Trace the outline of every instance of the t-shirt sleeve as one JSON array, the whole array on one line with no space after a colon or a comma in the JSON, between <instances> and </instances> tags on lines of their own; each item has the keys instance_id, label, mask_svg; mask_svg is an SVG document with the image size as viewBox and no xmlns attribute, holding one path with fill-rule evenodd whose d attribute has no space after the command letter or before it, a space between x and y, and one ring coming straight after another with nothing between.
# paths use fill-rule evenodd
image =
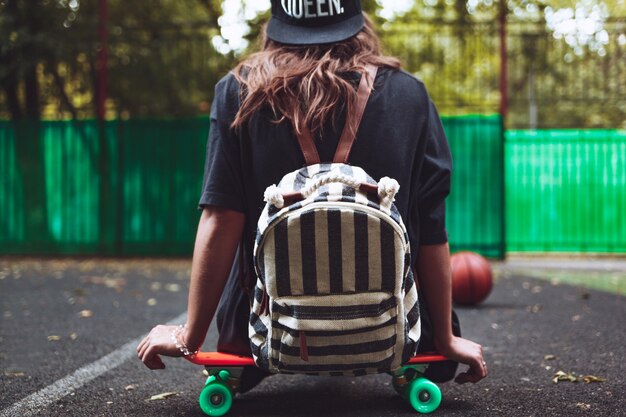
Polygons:
<instances>
[{"instance_id":1,"label":"t-shirt sleeve","mask_svg":"<svg viewBox=\"0 0 626 417\"><path fill-rule=\"evenodd\" d=\"M215 86L215 94L211 109L209 133L206 148L206 154L202 192L199 202L199 210L208 205L213 205L241 212L245 212L240 145L240 141L231 125L238 110L239 102L238 84L232 75L227 75Z\"/></svg>"},{"instance_id":2,"label":"t-shirt sleeve","mask_svg":"<svg viewBox=\"0 0 626 417\"><path fill-rule=\"evenodd\" d=\"M419 241L421 245L437 244L446 243L448 239L446 228L446 213L445 200L450 191L450 186L452 166L452 160L448 143L439 115L433 103L429 100L427 123L423 139L425 143L423 161L418 180L418 191L420 228Z\"/></svg>"}]
</instances>

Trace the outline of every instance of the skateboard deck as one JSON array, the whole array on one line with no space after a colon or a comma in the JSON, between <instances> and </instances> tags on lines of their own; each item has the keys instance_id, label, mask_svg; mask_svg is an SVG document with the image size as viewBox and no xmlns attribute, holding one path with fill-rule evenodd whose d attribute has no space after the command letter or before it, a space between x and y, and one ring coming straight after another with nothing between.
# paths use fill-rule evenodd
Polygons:
<instances>
[{"instance_id":1,"label":"skateboard deck","mask_svg":"<svg viewBox=\"0 0 626 417\"><path fill-rule=\"evenodd\" d=\"M232 354L217 352L199 352L193 357L187 357L188 360L193 363L199 365L203 365L207 367L240 367L255 366L253 358L248 356L241 356Z\"/></svg>"},{"instance_id":2,"label":"skateboard deck","mask_svg":"<svg viewBox=\"0 0 626 417\"><path fill-rule=\"evenodd\" d=\"M238 367L255 366L253 358L248 356L242 356L219 352L198 352L193 358L187 357L189 361L195 364L210 367ZM408 364L425 364L447 360L447 358L434 352L418 354L410 359Z\"/></svg>"},{"instance_id":3,"label":"skateboard deck","mask_svg":"<svg viewBox=\"0 0 626 417\"><path fill-rule=\"evenodd\" d=\"M200 407L204 413L210 416L224 416L232 406L233 397L238 391L241 375L244 368L255 366L253 358L248 356L242 356L217 352L199 352L194 356L185 358L195 364L205 366L209 374L208 378L199 398ZM435 352L417 354L407 363L393 374L393 387L418 413L429 413L435 411L441 403L441 392L436 384L424 377L424 373L429 364L449 360Z\"/></svg>"}]
</instances>

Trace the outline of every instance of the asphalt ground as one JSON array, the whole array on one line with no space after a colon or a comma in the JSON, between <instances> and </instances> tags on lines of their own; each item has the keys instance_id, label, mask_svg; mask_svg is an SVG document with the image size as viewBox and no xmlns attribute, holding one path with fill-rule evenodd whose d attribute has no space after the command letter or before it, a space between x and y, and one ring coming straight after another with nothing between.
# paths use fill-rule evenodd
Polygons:
<instances>
[{"instance_id":1,"label":"asphalt ground","mask_svg":"<svg viewBox=\"0 0 626 417\"><path fill-rule=\"evenodd\" d=\"M183 322L190 260L67 260L2 258L0 262L0 416L203 416L196 402L205 378L200 367L179 359L166 359L167 370L150 372L133 354L134 343L155 324L172 321ZM494 265L497 278L492 294L482 305L472 308L457 308L465 336L483 344L490 374L486 380L474 385L441 384L443 402L435 415L466 416L626 416L626 387L624 363L626 336L626 297L533 278L536 274L530 261L517 261L509 267L506 263ZM413 416L417 414L394 391L387 375L352 378L330 378L280 375L268 378L251 392L236 397L230 416ZM580 382L553 382L554 375L560 370ZM205 350L214 349L214 332L212 328L205 344ZM162 400L149 400L153 395L175 393ZM598 377L602 382L582 382L583 376ZM564 269L575 264L569 261L561 264Z\"/></svg>"}]
</instances>

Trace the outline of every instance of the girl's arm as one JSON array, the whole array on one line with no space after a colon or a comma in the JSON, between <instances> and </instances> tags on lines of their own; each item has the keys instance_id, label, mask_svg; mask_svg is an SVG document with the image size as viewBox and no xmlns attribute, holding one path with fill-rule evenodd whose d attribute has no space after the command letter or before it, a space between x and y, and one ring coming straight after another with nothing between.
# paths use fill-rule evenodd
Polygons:
<instances>
[{"instance_id":1,"label":"girl's arm","mask_svg":"<svg viewBox=\"0 0 626 417\"><path fill-rule=\"evenodd\" d=\"M193 255L189 294L187 324L184 331L179 334L178 340L186 345L189 351L193 352L202 345L228 278L235 254L242 237L245 218L242 213L214 206L206 206L202 213L197 232ZM177 326L156 325L137 347L138 356L149 369L163 369L165 366L159 355L176 357L183 355L173 342L171 334L177 331Z\"/></svg>"},{"instance_id":2,"label":"girl's arm","mask_svg":"<svg viewBox=\"0 0 626 417\"><path fill-rule=\"evenodd\" d=\"M434 343L437 350L445 356L458 362L469 365L468 371L458 375L455 381L460 383L471 382L477 382L487 376L487 368L483 356L483 347L469 340L452 335L451 314L452 309L451 292L451 272L449 246L444 244L420 246L417 257L417 269L420 286L425 297L428 311L432 323Z\"/></svg>"}]
</instances>

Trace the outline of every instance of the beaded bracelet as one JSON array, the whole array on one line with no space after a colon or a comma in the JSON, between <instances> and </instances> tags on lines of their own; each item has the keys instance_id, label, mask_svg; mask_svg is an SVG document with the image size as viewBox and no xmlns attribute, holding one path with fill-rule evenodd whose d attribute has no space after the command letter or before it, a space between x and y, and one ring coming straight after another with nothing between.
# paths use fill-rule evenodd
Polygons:
<instances>
[{"instance_id":1,"label":"beaded bracelet","mask_svg":"<svg viewBox=\"0 0 626 417\"><path fill-rule=\"evenodd\" d=\"M188 356L192 358L198 353L198 350L191 352L184 341L182 341L182 338L179 338L182 332L186 330L186 325L179 325L176 329L171 332L172 341L175 345L182 353L184 356Z\"/></svg>"}]
</instances>

